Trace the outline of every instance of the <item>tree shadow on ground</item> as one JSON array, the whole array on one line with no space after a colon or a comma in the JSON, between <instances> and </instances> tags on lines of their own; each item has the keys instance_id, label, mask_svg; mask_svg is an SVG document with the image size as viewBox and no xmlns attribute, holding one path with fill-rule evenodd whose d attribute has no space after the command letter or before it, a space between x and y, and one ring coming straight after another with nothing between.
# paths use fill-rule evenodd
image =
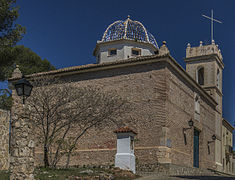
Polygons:
<instances>
[{"instance_id":1,"label":"tree shadow on ground","mask_svg":"<svg viewBox=\"0 0 235 180\"><path fill-rule=\"evenodd\" d=\"M188 179L197 180L235 180L235 176L172 176L175 177Z\"/></svg>"}]
</instances>

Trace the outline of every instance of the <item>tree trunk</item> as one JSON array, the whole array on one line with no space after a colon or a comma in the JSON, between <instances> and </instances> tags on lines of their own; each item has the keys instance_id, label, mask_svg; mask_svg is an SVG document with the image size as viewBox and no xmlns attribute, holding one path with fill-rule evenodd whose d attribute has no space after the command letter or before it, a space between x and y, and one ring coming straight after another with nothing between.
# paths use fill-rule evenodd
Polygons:
<instances>
[{"instance_id":1,"label":"tree trunk","mask_svg":"<svg viewBox=\"0 0 235 180\"><path fill-rule=\"evenodd\" d=\"M68 168L70 162L70 158L72 151L75 147L79 138L82 136L83 136L83 133L84 135L86 131L90 128L94 126L96 124L93 124L85 128L81 134L77 136L74 142L73 146L71 146L71 148L69 150L67 157L66 168Z\"/></svg>"},{"instance_id":2,"label":"tree trunk","mask_svg":"<svg viewBox=\"0 0 235 180\"><path fill-rule=\"evenodd\" d=\"M44 145L44 165L45 169L47 167L49 167L48 152L48 149L46 145Z\"/></svg>"},{"instance_id":3,"label":"tree trunk","mask_svg":"<svg viewBox=\"0 0 235 180\"><path fill-rule=\"evenodd\" d=\"M71 152L70 150L67 156L66 168L70 168L69 167L70 160Z\"/></svg>"}]
</instances>

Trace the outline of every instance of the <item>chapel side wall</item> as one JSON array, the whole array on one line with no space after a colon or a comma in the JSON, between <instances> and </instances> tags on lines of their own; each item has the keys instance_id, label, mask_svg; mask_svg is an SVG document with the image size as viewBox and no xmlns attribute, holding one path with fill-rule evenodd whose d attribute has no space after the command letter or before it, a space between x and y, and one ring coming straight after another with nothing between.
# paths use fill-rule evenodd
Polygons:
<instances>
[{"instance_id":1,"label":"chapel side wall","mask_svg":"<svg viewBox=\"0 0 235 180\"><path fill-rule=\"evenodd\" d=\"M0 141L0 170L8 170L9 168L9 128L10 116L10 112L5 110L0 109L0 136L1 134Z\"/></svg>"},{"instance_id":2,"label":"chapel side wall","mask_svg":"<svg viewBox=\"0 0 235 180\"><path fill-rule=\"evenodd\" d=\"M105 91L110 91L115 90L118 94L129 102L132 110L126 114L123 118L127 125L138 133L135 139L135 153L137 161L137 164L156 163L158 162L159 155L161 155L159 148L161 145L161 139L164 134L161 128L165 126L166 114L165 108L166 94L166 82L165 67L164 63L155 63L149 64L132 66L101 71L92 72L80 74L77 75L64 77L65 82L72 81L71 83L76 87L90 85L101 88ZM86 165L90 164L97 165L106 165L114 164L114 160L116 152L116 134L112 132L117 129L117 125L110 125L109 127L95 128L89 130L80 140L78 144L78 149L73 154L70 165ZM36 164L38 165L43 163L42 148L38 147L36 150ZM59 165L65 165L65 159L62 159ZM74 129L73 133L78 131L78 129Z\"/></svg>"},{"instance_id":3,"label":"chapel side wall","mask_svg":"<svg viewBox=\"0 0 235 180\"><path fill-rule=\"evenodd\" d=\"M209 168L214 169L215 167L215 163L216 159L215 154L215 140L213 143L212 137L215 133L215 110L208 104L206 100L202 98L200 104L201 110L200 117L201 115L200 119L202 126L202 140L200 146L199 144L201 154L200 159L199 165L204 168ZM209 146L208 145L208 141L210 141ZM209 151L208 149L209 147Z\"/></svg>"},{"instance_id":4,"label":"chapel side wall","mask_svg":"<svg viewBox=\"0 0 235 180\"><path fill-rule=\"evenodd\" d=\"M168 87L169 87L167 103L167 111L168 113L166 125L169 129L170 133L169 134L169 138L171 141L171 158L173 164L180 164L186 166L192 166L192 142L193 134L192 130L186 130L187 145L184 144L183 128L188 128L188 122L192 117L194 106L193 97L193 93L191 89L186 85L180 81L178 79L175 74L173 74L169 69L168 74Z\"/></svg>"},{"instance_id":5,"label":"chapel side wall","mask_svg":"<svg viewBox=\"0 0 235 180\"><path fill-rule=\"evenodd\" d=\"M215 162L214 147L214 143L210 143L210 155L208 152L207 141L211 141L211 137L215 131L214 127L215 119L215 114L212 108L200 94L200 121L194 119L194 112L195 114L194 105L194 88L189 84L181 77L177 76L177 72L169 68L167 77L170 77L167 79L168 89L168 98L166 104L167 114L168 114L167 118L166 125L169 129L169 138L171 142L171 156L172 164L176 164L183 165L191 167L193 166L193 137L194 133L193 128L185 131L186 137L187 145L185 145L183 133L183 128L189 128L188 121L192 118L195 128L200 131L199 138L199 167L204 168L212 168Z\"/></svg>"}]
</instances>

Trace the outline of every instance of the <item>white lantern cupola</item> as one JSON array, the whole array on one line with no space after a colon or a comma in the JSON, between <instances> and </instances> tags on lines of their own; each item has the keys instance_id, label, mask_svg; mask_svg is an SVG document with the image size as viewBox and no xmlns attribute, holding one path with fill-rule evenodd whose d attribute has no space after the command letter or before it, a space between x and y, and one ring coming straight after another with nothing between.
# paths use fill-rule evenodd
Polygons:
<instances>
[{"instance_id":1,"label":"white lantern cupola","mask_svg":"<svg viewBox=\"0 0 235 180\"><path fill-rule=\"evenodd\" d=\"M97 41L96 47L93 53L97 60L97 63L110 62L131 58L138 56L145 56L149 55L158 54L159 50L158 45L153 35L149 32L146 29L141 22L131 20L129 16L125 21L116 21L108 26L104 33L101 41Z\"/></svg>"}]
</instances>

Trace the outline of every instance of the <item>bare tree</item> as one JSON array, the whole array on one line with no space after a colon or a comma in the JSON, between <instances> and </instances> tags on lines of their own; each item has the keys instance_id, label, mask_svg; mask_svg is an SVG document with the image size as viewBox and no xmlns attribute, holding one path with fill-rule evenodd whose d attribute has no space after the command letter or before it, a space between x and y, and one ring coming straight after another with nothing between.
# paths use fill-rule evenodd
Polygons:
<instances>
[{"instance_id":1,"label":"bare tree","mask_svg":"<svg viewBox=\"0 0 235 180\"><path fill-rule=\"evenodd\" d=\"M128 107L127 102L117 95L117 93L113 91L105 92L98 88L93 86L76 86L72 83L59 81L52 78L45 77L43 78L39 78L32 80L34 87L32 94L28 101L33 121L38 128L37 134L43 144L44 152L44 167L52 166L55 167L63 155L67 155L67 160L66 164L67 168L69 165L71 154L76 147L81 137L90 129L94 127L99 127L103 125L108 125L109 123L122 124L121 115L128 111ZM75 126L76 128L76 132L71 138L70 133Z\"/></svg>"}]
</instances>

